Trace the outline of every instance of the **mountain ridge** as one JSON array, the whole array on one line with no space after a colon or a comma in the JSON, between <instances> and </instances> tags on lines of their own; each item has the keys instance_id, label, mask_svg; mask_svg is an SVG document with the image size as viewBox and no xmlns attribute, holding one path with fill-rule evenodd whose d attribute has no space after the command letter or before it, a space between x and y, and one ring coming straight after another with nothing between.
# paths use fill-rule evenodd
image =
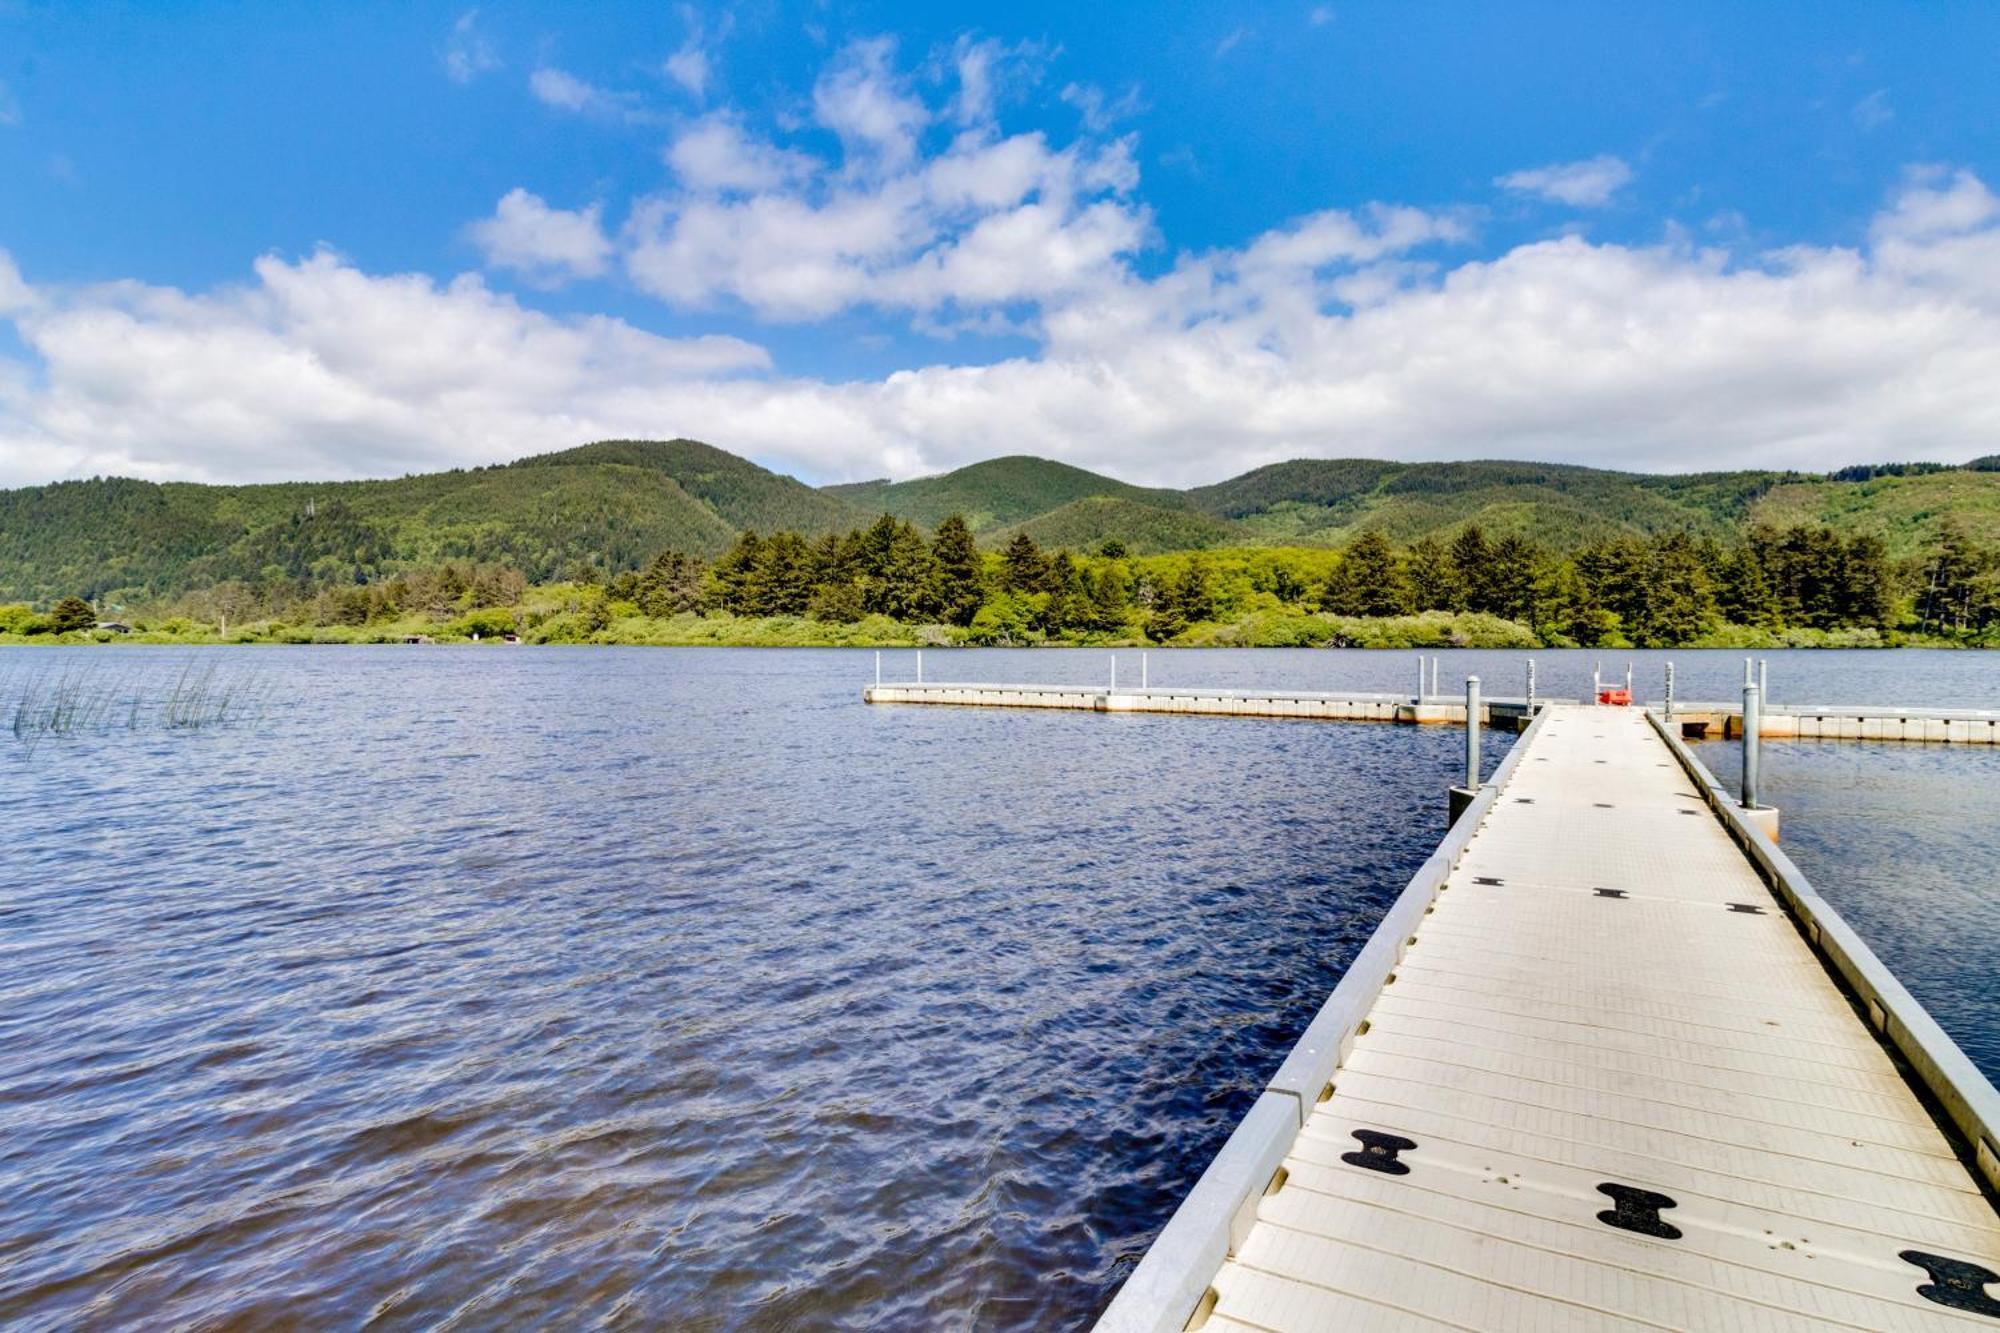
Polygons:
<instances>
[{"instance_id":1,"label":"mountain ridge","mask_svg":"<svg viewBox=\"0 0 2000 1333\"><path fill-rule=\"evenodd\" d=\"M1958 467L1880 464L1829 475L1755 470L1694 474L1643 474L1511 460L1411 463L1366 459L1302 459L1263 466L1219 483L1182 490L1143 487L1034 455L1008 455L926 478L811 486L710 444L679 440L603 440L492 466L373 480L220 485L99 478L0 491L0 600L45 601L68 594L145 599L233 580L335 585L369 582L397 569L448 561L512 564L534 582L563 577L584 563L604 574L635 567L663 548L712 558L745 529L797 531L810 539L863 526L885 512L928 529L960 512L989 549L1023 532L1044 546L1092 549L1112 540L1137 553L1230 546L1341 546L1372 530L1402 544L1479 524L1492 536L1520 535L1561 551L1605 539L1680 530L1729 542L1754 523L1818 523L1882 537L1892 556L1906 557L1934 541L1948 520L1989 545L2000 541L2000 457Z\"/></svg>"}]
</instances>

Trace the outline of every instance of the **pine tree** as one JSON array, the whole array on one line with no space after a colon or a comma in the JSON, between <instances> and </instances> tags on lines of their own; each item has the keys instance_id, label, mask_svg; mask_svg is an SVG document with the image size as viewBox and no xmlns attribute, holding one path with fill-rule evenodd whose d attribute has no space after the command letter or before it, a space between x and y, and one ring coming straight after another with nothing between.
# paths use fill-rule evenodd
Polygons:
<instances>
[{"instance_id":1,"label":"pine tree","mask_svg":"<svg viewBox=\"0 0 2000 1333\"><path fill-rule=\"evenodd\" d=\"M1492 613L1529 625L1536 619L1535 602L1538 571L1543 561L1543 553L1535 544L1517 535L1507 535L1490 548L1487 595Z\"/></svg>"},{"instance_id":2,"label":"pine tree","mask_svg":"<svg viewBox=\"0 0 2000 1333\"><path fill-rule=\"evenodd\" d=\"M766 616L798 616L806 613L819 583L818 562L812 549L799 534L787 531L776 534L764 543L756 563L749 600L752 607L751 614Z\"/></svg>"},{"instance_id":3,"label":"pine tree","mask_svg":"<svg viewBox=\"0 0 2000 1333\"><path fill-rule=\"evenodd\" d=\"M763 541L754 530L745 530L730 549L715 564L711 572L714 602L728 612L739 615L756 614L748 609L753 599L753 586Z\"/></svg>"},{"instance_id":4,"label":"pine tree","mask_svg":"<svg viewBox=\"0 0 2000 1333\"><path fill-rule=\"evenodd\" d=\"M965 626L970 624L985 599L983 569L972 532L961 515L952 514L938 526L931 550L932 560L925 600L928 613L942 623Z\"/></svg>"},{"instance_id":5,"label":"pine tree","mask_svg":"<svg viewBox=\"0 0 2000 1333\"><path fill-rule=\"evenodd\" d=\"M47 624L49 632L57 634L90 629L96 625L96 613L89 602L73 595L59 600L50 611Z\"/></svg>"},{"instance_id":6,"label":"pine tree","mask_svg":"<svg viewBox=\"0 0 2000 1333\"><path fill-rule=\"evenodd\" d=\"M1344 552L1321 594L1321 609L1335 614L1355 616L1390 616L1407 610L1408 602L1394 550L1380 532L1370 531L1363 534Z\"/></svg>"},{"instance_id":7,"label":"pine tree","mask_svg":"<svg viewBox=\"0 0 2000 1333\"><path fill-rule=\"evenodd\" d=\"M1493 613L1495 609L1489 588L1491 551L1482 529L1476 524L1470 524L1453 539L1450 549L1450 558L1462 599L1456 609Z\"/></svg>"},{"instance_id":8,"label":"pine tree","mask_svg":"<svg viewBox=\"0 0 2000 1333\"><path fill-rule=\"evenodd\" d=\"M1693 641L1712 627L1716 608L1706 569L1694 541L1683 531L1658 537L1652 545L1648 571L1641 584L1639 603L1627 626L1631 638L1642 646L1669 646Z\"/></svg>"},{"instance_id":9,"label":"pine tree","mask_svg":"<svg viewBox=\"0 0 2000 1333\"><path fill-rule=\"evenodd\" d=\"M1718 609L1724 618L1731 623L1754 628L1775 628L1779 621L1779 607L1756 552L1747 545L1723 554L1713 567L1716 571L1715 590Z\"/></svg>"},{"instance_id":10,"label":"pine tree","mask_svg":"<svg viewBox=\"0 0 2000 1333\"><path fill-rule=\"evenodd\" d=\"M1129 617L1128 577L1122 564L1113 560L1100 565L1089 580L1089 627L1100 632L1115 632L1125 627Z\"/></svg>"},{"instance_id":11,"label":"pine tree","mask_svg":"<svg viewBox=\"0 0 2000 1333\"><path fill-rule=\"evenodd\" d=\"M1451 556L1434 536L1426 535L1411 546L1404 562L1405 578L1413 608L1418 611L1462 609L1464 602L1464 591Z\"/></svg>"},{"instance_id":12,"label":"pine tree","mask_svg":"<svg viewBox=\"0 0 2000 1333\"><path fill-rule=\"evenodd\" d=\"M1017 533L1002 553L1001 587L1009 592L1026 593L1043 590L1047 576L1047 563L1038 546L1026 533Z\"/></svg>"}]
</instances>

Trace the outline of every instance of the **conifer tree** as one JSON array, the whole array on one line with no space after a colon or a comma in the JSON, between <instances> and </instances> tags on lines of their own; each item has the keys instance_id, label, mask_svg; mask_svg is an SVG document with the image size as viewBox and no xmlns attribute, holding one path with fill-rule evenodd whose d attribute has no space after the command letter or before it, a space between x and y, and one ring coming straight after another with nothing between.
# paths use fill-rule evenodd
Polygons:
<instances>
[{"instance_id":1,"label":"conifer tree","mask_svg":"<svg viewBox=\"0 0 2000 1333\"><path fill-rule=\"evenodd\" d=\"M1434 536L1426 535L1411 546L1404 562L1405 578L1413 608L1418 611L1459 609L1463 604L1464 596L1454 563L1443 545Z\"/></svg>"},{"instance_id":2,"label":"conifer tree","mask_svg":"<svg viewBox=\"0 0 2000 1333\"><path fill-rule=\"evenodd\" d=\"M925 599L929 613L941 622L961 626L970 625L985 598L983 570L972 531L961 516L953 513L938 526L931 550L930 582Z\"/></svg>"},{"instance_id":3,"label":"conifer tree","mask_svg":"<svg viewBox=\"0 0 2000 1333\"><path fill-rule=\"evenodd\" d=\"M1355 616L1388 616L1403 613L1408 604L1395 554L1387 539L1379 531L1364 532L1346 549L1322 592L1321 609L1335 614Z\"/></svg>"},{"instance_id":4,"label":"conifer tree","mask_svg":"<svg viewBox=\"0 0 2000 1333\"><path fill-rule=\"evenodd\" d=\"M1017 593L1025 593L1043 590L1047 577L1047 563L1038 546L1026 533L1017 533L1003 552L1000 582L1003 589Z\"/></svg>"},{"instance_id":5,"label":"conifer tree","mask_svg":"<svg viewBox=\"0 0 2000 1333\"><path fill-rule=\"evenodd\" d=\"M1453 540L1450 548L1451 560L1461 595L1458 609L1487 612L1495 610L1488 590L1490 551L1483 530L1476 524L1469 524Z\"/></svg>"}]
</instances>

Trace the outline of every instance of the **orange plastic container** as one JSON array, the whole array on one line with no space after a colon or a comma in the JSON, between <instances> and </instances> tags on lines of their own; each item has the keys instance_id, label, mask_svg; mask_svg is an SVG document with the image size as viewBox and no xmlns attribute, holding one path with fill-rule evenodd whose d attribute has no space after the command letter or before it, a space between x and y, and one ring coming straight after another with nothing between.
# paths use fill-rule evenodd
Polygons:
<instances>
[{"instance_id":1,"label":"orange plastic container","mask_svg":"<svg viewBox=\"0 0 2000 1333\"><path fill-rule=\"evenodd\" d=\"M1631 702L1630 690L1622 687L1606 687L1599 690L1597 701L1600 705L1606 705L1629 706Z\"/></svg>"}]
</instances>

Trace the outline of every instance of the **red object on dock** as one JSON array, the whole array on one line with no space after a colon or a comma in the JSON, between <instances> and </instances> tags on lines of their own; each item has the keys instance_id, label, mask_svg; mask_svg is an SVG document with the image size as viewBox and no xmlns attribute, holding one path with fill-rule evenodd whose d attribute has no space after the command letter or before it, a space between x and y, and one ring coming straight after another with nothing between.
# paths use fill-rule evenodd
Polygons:
<instances>
[{"instance_id":1,"label":"red object on dock","mask_svg":"<svg viewBox=\"0 0 2000 1333\"><path fill-rule=\"evenodd\" d=\"M1597 701L1601 705L1629 706L1631 702L1630 690L1622 687L1604 687L1599 690Z\"/></svg>"}]
</instances>

